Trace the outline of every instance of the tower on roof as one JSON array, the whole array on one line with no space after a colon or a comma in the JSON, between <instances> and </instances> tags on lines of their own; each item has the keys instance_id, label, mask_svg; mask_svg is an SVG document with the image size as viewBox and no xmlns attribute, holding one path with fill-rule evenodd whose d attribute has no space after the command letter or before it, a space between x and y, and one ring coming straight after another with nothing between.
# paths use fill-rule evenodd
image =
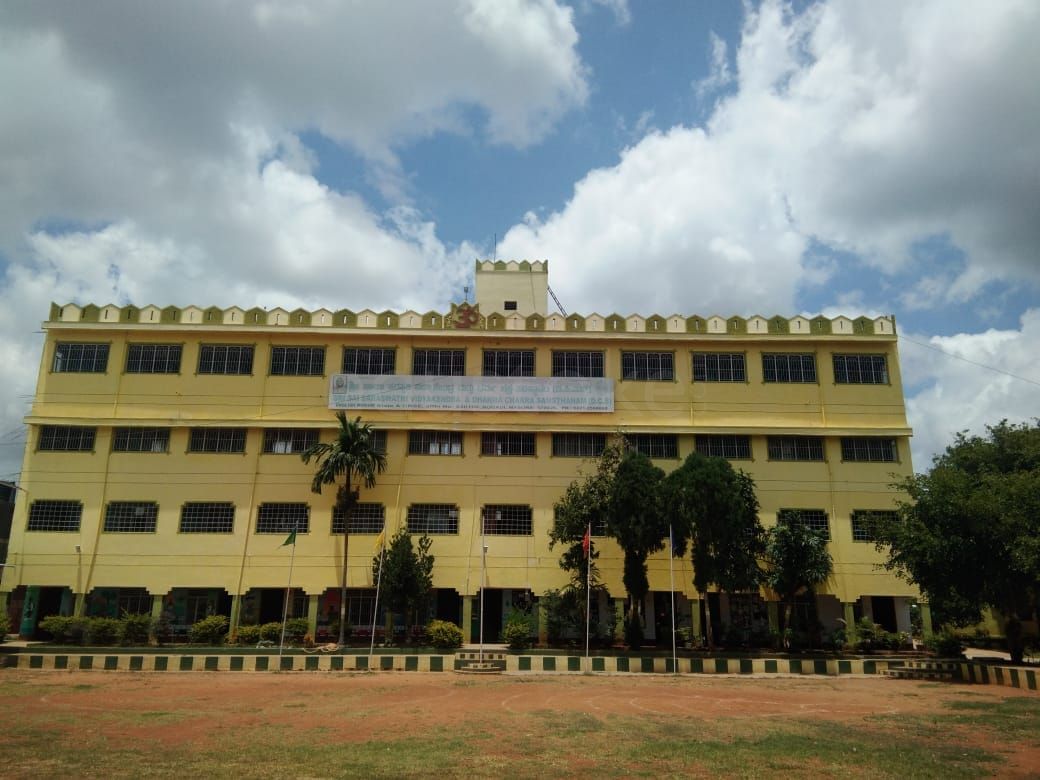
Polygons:
<instances>
[{"instance_id":1,"label":"tower on roof","mask_svg":"<svg viewBox=\"0 0 1040 780\"><path fill-rule=\"evenodd\" d=\"M476 301L482 314L499 313L508 314L516 312L525 317L533 314L546 315L548 307L548 261L505 261L477 260L475 273Z\"/></svg>"}]
</instances>

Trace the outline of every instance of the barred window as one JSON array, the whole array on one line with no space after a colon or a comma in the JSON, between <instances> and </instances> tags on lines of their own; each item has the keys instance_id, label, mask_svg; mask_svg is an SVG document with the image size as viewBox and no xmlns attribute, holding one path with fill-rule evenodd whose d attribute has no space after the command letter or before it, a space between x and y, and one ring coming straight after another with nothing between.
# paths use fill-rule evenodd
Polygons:
<instances>
[{"instance_id":1,"label":"barred window","mask_svg":"<svg viewBox=\"0 0 1040 780\"><path fill-rule=\"evenodd\" d=\"M377 503L358 503L354 507L350 517L349 534L377 534L383 531L385 522L385 509L383 504ZM343 513L337 506L333 510L331 530L333 534L343 534L344 528Z\"/></svg>"},{"instance_id":2,"label":"barred window","mask_svg":"<svg viewBox=\"0 0 1040 780\"><path fill-rule=\"evenodd\" d=\"M104 532L117 533L147 533L156 532L158 504L154 502L124 501L114 501L107 505L103 528Z\"/></svg>"},{"instance_id":3,"label":"barred window","mask_svg":"<svg viewBox=\"0 0 1040 780\"><path fill-rule=\"evenodd\" d=\"M457 349L413 349L413 375L434 375L457 376L465 375L465 350Z\"/></svg>"},{"instance_id":4,"label":"barred window","mask_svg":"<svg viewBox=\"0 0 1040 780\"><path fill-rule=\"evenodd\" d=\"M889 380L888 376L886 356L873 354L834 354L833 363L835 382L841 384L887 384Z\"/></svg>"},{"instance_id":5,"label":"barred window","mask_svg":"<svg viewBox=\"0 0 1040 780\"><path fill-rule=\"evenodd\" d=\"M152 607L152 595L144 588L119 588L117 596L117 611L119 615L128 614L150 614Z\"/></svg>"},{"instance_id":6,"label":"barred window","mask_svg":"<svg viewBox=\"0 0 1040 780\"><path fill-rule=\"evenodd\" d=\"M270 374L276 376L323 376L325 368L325 347L319 346L271 346L271 361Z\"/></svg>"},{"instance_id":7,"label":"barred window","mask_svg":"<svg viewBox=\"0 0 1040 780\"><path fill-rule=\"evenodd\" d=\"M777 516L778 522L787 523L799 523L815 531L821 532L826 542L831 539L827 512L817 509L780 509Z\"/></svg>"},{"instance_id":8,"label":"barred window","mask_svg":"<svg viewBox=\"0 0 1040 780\"><path fill-rule=\"evenodd\" d=\"M253 345L201 345L199 355L198 374L248 375L252 373L254 350Z\"/></svg>"},{"instance_id":9,"label":"barred window","mask_svg":"<svg viewBox=\"0 0 1040 780\"><path fill-rule=\"evenodd\" d=\"M176 374L180 372L182 352L182 346L178 344L130 344L127 351L126 368L126 373L167 374Z\"/></svg>"},{"instance_id":10,"label":"barred window","mask_svg":"<svg viewBox=\"0 0 1040 780\"><path fill-rule=\"evenodd\" d=\"M409 455L462 455L462 433L453 431L409 431Z\"/></svg>"},{"instance_id":11,"label":"barred window","mask_svg":"<svg viewBox=\"0 0 1040 780\"><path fill-rule=\"evenodd\" d=\"M188 452L213 453L244 453L245 449L246 428L239 428L206 427L208 428L191 428Z\"/></svg>"},{"instance_id":12,"label":"barred window","mask_svg":"<svg viewBox=\"0 0 1040 780\"><path fill-rule=\"evenodd\" d=\"M79 532L82 512L82 504L76 501L54 500L36 500L30 506L26 530L30 532Z\"/></svg>"},{"instance_id":13,"label":"barred window","mask_svg":"<svg viewBox=\"0 0 1040 780\"><path fill-rule=\"evenodd\" d=\"M407 526L409 533L434 535L439 534L458 534L459 528L459 512L457 506L448 504L415 504L408 507L407 515Z\"/></svg>"},{"instance_id":14,"label":"barred window","mask_svg":"<svg viewBox=\"0 0 1040 780\"><path fill-rule=\"evenodd\" d=\"M652 434L641 433L637 434L626 434L625 438L630 448L650 458L673 459L678 457L678 437L674 434L664 434L656 433Z\"/></svg>"},{"instance_id":15,"label":"barred window","mask_svg":"<svg viewBox=\"0 0 1040 780\"><path fill-rule=\"evenodd\" d=\"M746 366L745 355L741 353L695 353L691 354L693 359L693 380L697 382L746 382Z\"/></svg>"},{"instance_id":16,"label":"barred window","mask_svg":"<svg viewBox=\"0 0 1040 780\"><path fill-rule=\"evenodd\" d=\"M719 457L734 460L749 460L752 456L750 436L744 435L698 434L695 438L695 451L707 457Z\"/></svg>"},{"instance_id":17,"label":"barred window","mask_svg":"<svg viewBox=\"0 0 1040 780\"><path fill-rule=\"evenodd\" d=\"M853 510L851 517L852 538L854 542L875 542L875 525L879 522L895 522L898 518L898 514L891 510Z\"/></svg>"},{"instance_id":18,"label":"barred window","mask_svg":"<svg viewBox=\"0 0 1040 780\"><path fill-rule=\"evenodd\" d=\"M844 437L841 439L842 457L844 461L873 462L897 462L897 451L895 439L879 437Z\"/></svg>"},{"instance_id":19,"label":"barred window","mask_svg":"<svg viewBox=\"0 0 1040 780\"><path fill-rule=\"evenodd\" d=\"M499 377L533 377L535 374L534 370L535 354L534 350L483 350L483 375Z\"/></svg>"},{"instance_id":20,"label":"barred window","mask_svg":"<svg viewBox=\"0 0 1040 780\"><path fill-rule=\"evenodd\" d=\"M305 503L262 503L258 510L256 533L261 534L288 534L294 531L298 533L309 533L309 506Z\"/></svg>"},{"instance_id":21,"label":"barred window","mask_svg":"<svg viewBox=\"0 0 1040 780\"><path fill-rule=\"evenodd\" d=\"M604 353L599 351L552 351L552 377L579 377L600 378L604 377Z\"/></svg>"},{"instance_id":22,"label":"barred window","mask_svg":"<svg viewBox=\"0 0 1040 780\"><path fill-rule=\"evenodd\" d=\"M536 442L534 433L516 432L483 432L481 440L481 454L488 456L534 456L536 452Z\"/></svg>"},{"instance_id":23,"label":"barred window","mask_svg":"<svg viewBox=\"0 0 1040 780\"><path fill-rule=\"evenodd\" d=\"M533 536L532 510L530 506L518 505L485 505L482 509L482 533L489 535Z\"/></svg>"},{"instance_id":24,"label":"barred window","mask_svg":"<svg viewBox=\"0 0 1040 780\"><path fill-rule=\"evenodd\" d=\"M348 374L391 375L395 373L396 359L395 349L347 347L343 349L342 372Z\"/></svg>"},{"instance_id":25,"label":"barred window","mask_svg":"<svg viewBox=\"0 0 1040 780\"><path fill-rule=\"evenodd\" d=\"M768 383L815 383L817 379L815 356L811 354L762 354L762 360L764 381Z\"/></svg>"},{"instance_id":26,"label":"barred window","mask_svg":"<svg viewBox=\"0 0 1040 780\"><path fill-rule=\"evenodd\" d=\"M768 456L769 460L786 461L824 461L824 438L817 436L769 436L767 440L768 446Z\"/></svg>"},{"instance_id":27,"label":"barred window","mask_svg":"<svg viewBox=\"0 0 1040 780\"><path fill-rule=\"evenodd\" d=\"M192 502L182 505L179 527L179 533L233 533L234 505L229 502Z\"/></svg>"},{"instance_id":28,"label":"barred window","mask_svg":"<svg viewBox=\"0 0 1040 780\"><path fill-rule=\"evenodd\" d=\"M97 343L72 343L58 342L55 347L52 371L56 373L104 373L107 369L107 363L109 352L109 345Z\"/></svg>"},{"instance_id":29,"label":"barred window","mask_svg":"<svg viewBox=\"0 0 1040 780\"><path fill-rule=\"evenodd\" d=\"M624 380L649 381L670 381L674 379L674 355L670 352L622 352L622 376Z\"/></svg>"},{"instance_id":30,"label":"barred window","mask_svg":"<svg viewBox=\"0 0 1040 780\"><path fill-rule=\"evenodd\" d=\"M592 520L590 524L590 536L594 538L597 537L607 537L607 531L606 520L601 517ZM554 521L558 518L559 510L554 508Z\"/></svg>"},{"instance_id":31,"label":"barred window","mask_svg":"<svg viewBox=\"0 0 1040 780\"><path fill-rule=\"evenodd\" d=\"M318 431L313 429L264 429L263 452L267 454L300 454L318 442Z\"/></svg>"},{"instance_id":32,"label":"barred window","mask_svg":"<svg viewBox=\"0 0 1040 780\"><path fill-rule=\"evenodd\" d=\"M169 448L170 428L128 427L114 428L113 439L113 451L120 452L143 452L160 453L167 452Z\"/></svg>"},{"instance_id":33,"label":"barred window","mask_svg":"<svg viewBox=\"0 0 1040 780\"><path fill-rule=\"evenodd\" d=\"M92 427L78 426L45 425L40 428L38 443L38 451L73 451L88 452L94 449L96 434L96 428Z\"/></svg>"},{"instance_id":34,"label":"barred window","mask_svg":"<svg viewBox=\"0 0 1040 780\"><path fill-rule=\"evenodd\" d=\"M606 434L598 433L553 433L552 438L552 452L555 457L597 457L602 454L606 446Z\"/></svg>"},{"instance_id":35,"label":"barred window","mask_svg":"<svg viewBox=\"0 0 1040 780\"><path fill-rule=\"evenodd\" d=\"M378 429L371 429L371 445L373 450L378 453L386 455L387 450L387 443L388 433L386 430Z\"/></svg>"}]
</instances>

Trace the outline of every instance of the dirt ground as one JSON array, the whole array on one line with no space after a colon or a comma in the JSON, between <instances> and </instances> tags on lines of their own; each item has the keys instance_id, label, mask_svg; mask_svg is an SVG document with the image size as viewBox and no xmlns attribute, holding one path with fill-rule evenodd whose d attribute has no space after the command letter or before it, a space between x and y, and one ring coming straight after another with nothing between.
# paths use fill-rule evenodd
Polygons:
<instances>
[{"instance_id":1,"label":"dirt ground","mask_svg":"<svg viewBox=\"0 0 1040 780\"><path fill-rule=\"evenodd\" d=\"M847 677L838 678L593 676L473 676L414 673L128 673L8 671L0 674L0 754L2 758L4 725L60 718L68 740L75 741L77 728L89 730L95 720L113 712L120 715L120 727L107 738L112 747L157 742L167 747L191 745L198 749L226 735L277 724L299 732L320 731L323 739L354 744L392 733L401 737L424 734L437 727L466 731L519 722L516 716L567 713L598 719L652 716L686 724L748 721L748 728L764 719L785 718L846 724L866 724L891 715L929 715L952 701L996 702L1015 697L1037 697L1037 693L1008 688ZM1011 774L1027 776L1040 772L1040 750L1034 745L1013 742L1000 748ZM995 750L991 736L978 740L980 749ZM154 714L167 715L157 724Z\"/></svg>"}]
</instances>

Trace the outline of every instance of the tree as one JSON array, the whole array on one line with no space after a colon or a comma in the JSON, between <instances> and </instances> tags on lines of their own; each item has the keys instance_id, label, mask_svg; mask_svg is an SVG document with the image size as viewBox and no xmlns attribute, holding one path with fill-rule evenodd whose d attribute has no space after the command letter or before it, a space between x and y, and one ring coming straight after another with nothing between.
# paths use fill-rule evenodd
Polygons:
<instances>
[{"instance_id":1,"label":"tree","mask_svg":"<svg viewBox=\"0 0 1040 780\"><path fill-rule=\"evenodd\" d=\"M350 422L343 411L335 414L340 426L333 442L315 444L302 453L301 457L304 463L310 463L312 458L317 462L317 468L311 484L312 492L320 494L324 486L336 484L341 478L345 481L338 487L335 505L343 517L343 561L341 591L339 644L343 645L345 640L347 599L346 594L350 519L358 501L361 485L367 488L374 487L377 475L386 469L386 456L376 449L372 429L366 424L362 424L360 416Z\"/></svg>"},{"instance_id":2,"label":"tree","mask_svg":"<svg viewBox=\"0 0 1040 780\"><path fill-rule=\"evenodd\" d=\"M674 524L676 555L683 556L689 543L694 572L693 585L698 592L706 594L712 585L725 592L757 590L761 576L758 562L763 550L763 530L758 518L759 506L752 477L741 471L735 471L727 460L692 453L681 466L666 477L662 486L662 501ZM706 598L706 634L709 646L714 645L709 602Z\"/></svg>"},{"instance_id":3,"label":"tree","mask_svg":"<svg viewBox=\"0 0 1040 780\"><path fill-rule=\"evenodd\" d=\"M421 615L428 607L432 590L432 572L434 557L429 551L433 541L425 534L418 539L417 548L413 544L411 534L402 527L392 538L382 559L381 589L389 612L406 615ZM373 579L380 578L380 555L375 555L372 563Z\"/></svg>"},{"instance_id":4,"label":"tree","mask_svg":"<svg viewBox=\"0 0 1040 780\"><path fill-rule=\"evenodd\" d=\"M945 452L935 457L930 472L911 476L893 486L909 497L900 503L895 519L879 513L874 518L874 537L879 550L888 550L887 568L918 585L952 625L966 625L979 621L983 607L994 608L1005 617L1005 631L1012 660L1021 663L1023 652L1020 617L1035 614L1040 580L1040 421L1012 425L1005 420L987 428L987 436L971 436L961 431Z\"/></svg>"},{"instance_id":5,"label":"tree","mask_svg":"<svg viewBox=\"0 0 1040 780\"><path fill-rule=\"evenodd\" d=\"M784 510L778 516L776 525L765 534L765 562L764 583L779 596L784 608L781 628L794 628L792 617L795 600L801 592L814 594L815 588L827 581L833 572L833 561L827 546L826 536L822 531L811 528L803 522L799 512L795 510Z\"/></svg>"}]
</instances>

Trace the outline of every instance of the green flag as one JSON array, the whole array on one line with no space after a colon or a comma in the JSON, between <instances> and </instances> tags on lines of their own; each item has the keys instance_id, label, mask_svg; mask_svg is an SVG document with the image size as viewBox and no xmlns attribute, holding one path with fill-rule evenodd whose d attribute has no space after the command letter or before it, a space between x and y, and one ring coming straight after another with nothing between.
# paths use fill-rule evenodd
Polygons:
<instances>
[{"instance_id":1,"label":"green flag","mask_svg":"<svg viewBox=\"0 0 1040 780\"><path fill-rule=\"evenodd\" d=\"M295 527L288 536L285 541L281 546L295 545L297 532Z\"/></svg>"}]
</instances>

